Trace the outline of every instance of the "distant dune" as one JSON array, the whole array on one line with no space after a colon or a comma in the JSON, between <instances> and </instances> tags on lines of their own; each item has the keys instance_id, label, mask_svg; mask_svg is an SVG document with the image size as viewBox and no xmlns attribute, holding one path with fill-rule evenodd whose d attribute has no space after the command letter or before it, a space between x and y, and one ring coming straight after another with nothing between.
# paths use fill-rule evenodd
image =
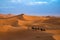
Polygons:
<instances>
[{"instance_id":1,"label":"distant dune","mask_svg":"<svg viewBox=\"0 0 60 40\"><path fill-rule=\"evenodd\" d=\"M0 14L0 18L6 18L11 17L16 15L13 14Z\"/></svg>"}]
</instances>

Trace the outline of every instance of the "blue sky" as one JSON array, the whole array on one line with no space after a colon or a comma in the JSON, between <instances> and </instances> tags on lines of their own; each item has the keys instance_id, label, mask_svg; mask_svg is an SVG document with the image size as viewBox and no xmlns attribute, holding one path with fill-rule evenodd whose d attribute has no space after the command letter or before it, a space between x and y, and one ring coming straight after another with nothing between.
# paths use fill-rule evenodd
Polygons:
<instances>
[{"instance_id":1,"label":"blue sky","mask_svg":"<svg viewBox=\"0 0 60 40\"><path fill-rule=\"evenodd\" d=\"M56 15L60 16L60 0L0 0L0 13L8 14L9 13L17 14L24 13L31 15Z\"/></svg>"}]
</instances>

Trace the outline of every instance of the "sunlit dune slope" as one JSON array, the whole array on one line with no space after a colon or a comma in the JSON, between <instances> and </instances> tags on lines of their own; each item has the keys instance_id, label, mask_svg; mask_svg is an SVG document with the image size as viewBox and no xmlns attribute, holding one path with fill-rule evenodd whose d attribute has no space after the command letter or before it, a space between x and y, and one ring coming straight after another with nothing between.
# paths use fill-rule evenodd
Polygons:
<instances>
[{"instance_id":1,"label":"sunlit dune slope","mask_svg":"<svg viewBox=\"0 0 60 40\"><path fill-rule=\"evenodd\" d=\"M20 15L15 16L6 18L0 18L0 24L12 24L17 23L18 25L18 23L23 24L26 23L24 24L28 23L31 23L36 21L40 21L48 19L48 18L41 17L35 16L29 16L22 14Z\"/></svg>"},{"instance_id":2,"label":"sunlit dune slope","mask_svg":"<svg viewBox=\"0 0 60 40\"><path fill-rule=\"evenodd\" d=\"M5 25L9 25L13 27L27 27L35 25L42 26L46 26L48 28L56 28L58 25L58 29L60 25L60 17L47 16L33 16L22 14L19 15L17 15L9 17L4 18L0 18L0 28L3 24L3 27Z\"/></svg>"},{"instance_id":3,"label":"sunlit dune slope","mask_svg":"<svg viewBox=\"0 0 60 40\"><path fill-rule=\"evenodd\" d=\"M27 20L33 21L38 20L44 20L49 19L42 16L38 17L40 16L33 16L27 15L23 15L23 17Z\"/></svg>"}]
</instances>

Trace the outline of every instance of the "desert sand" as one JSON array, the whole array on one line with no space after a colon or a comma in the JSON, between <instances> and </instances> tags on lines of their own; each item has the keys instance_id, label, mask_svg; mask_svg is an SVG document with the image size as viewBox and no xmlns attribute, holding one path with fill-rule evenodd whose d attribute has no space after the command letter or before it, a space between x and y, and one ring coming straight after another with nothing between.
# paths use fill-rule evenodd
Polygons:
<instances>
[{"instance_id":1,"label":"desert sand","mask_svg":"<svg viewBox=\"0 0 60 40\"><path fill-rule=\"evenodd\" d=\"M33 16L24 14L16 15L11 15L13 14L6 15L0 14L0 40L60 40L60 17L50 16ZM46 29L42 31L41 29ZM32 27L33 27L33 28L32 29ZM38 28L38 29L37 30L37 28Z\"/></svg>"},{"instance_id":2,"label":"desert sand","mask_svg":"<svg viewBox=\"0 0 60 40\"><path fill-rule=\"evenodd\" d=\"M60 40L60 30L48 30L45 32L53 34L53 38L57 39L55 40Z\"/></svg>"}]
</instances>

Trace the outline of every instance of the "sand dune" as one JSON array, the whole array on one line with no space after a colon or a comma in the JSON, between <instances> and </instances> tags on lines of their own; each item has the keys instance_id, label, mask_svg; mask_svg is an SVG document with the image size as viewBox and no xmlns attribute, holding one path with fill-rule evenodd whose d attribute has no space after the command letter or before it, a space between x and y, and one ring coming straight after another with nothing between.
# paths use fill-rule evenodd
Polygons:
<instances>
[{"instance_id":1,"label":"sand dune","mask_svg":"<svg viewBox=\"0 0 60 40\"><path fill-rule=\"evenodd\" d=\"M0 37L0 40L4 40L4 39L1 39L1 36L2 36L2 38L5 37L6 35L8 36L8 39L6 38L6 40L9 40L10 39L11 40L12 39L12 40L20 40L21 39L21 40L60 40L60 36L59 35L60 35L60 17L55 17L55 16L31 16L32 15L20 14L20 15L12 15L13 14L3 15L3 14L0 14L0 33L2 33L2 35L0 34L1 35ZM45 32L38 31L39 32L35 31L35 32L29 31L33 29L28 29L29 27L32 28L33 26L39 27L39 28L42 27L42 28L45 28L46 30ZM19 35L18 38L16 37L16 35L18 35L18 33L22 33L22 35L20 34ZM16 33L17 34L12 36L12 34ZM37 38L33 38L36 37L39 34L39 36ZM8 35L7 35L7 32L8 32ZM14 38L17 38L17 39L14 39ZM23 30L25 30L25 32ZM6 35L4 35L6 33ZM11 35L9 33L11 33ZM50 34L52 34L51 36ZM28 37L29 39L27 39ZM9 37L9 36L11 36ZM25 37L25 36L27 36ZM20 37L22 37L20 38ZM23 38L25 38L23 39ZM28 30L28 31L27 31ZM40 34L39 33L40 33ZM42 33L42 34L41 34ZM48 34L48 35L47 34ZM15 37L14 37L15 36ZM11 38L12 37L12 38ZM48 37L48 38L47 38ZM11 38L11 39L10 38Z\"/></svg>"},{"instance_id":2,"label":"sand dune","mask_svg":"<svg viewBox=\"0 0 60 40\"><path fill-rule=\"evenodd\" d=\"M45 32L53 34L53 38L57 40L60 40L60 30L48 30Z\"/></svg>"},{"instance_id":3,"label":"sand dune","mask_svg":"<svg viewBox=\"0 0 60 40\"><path fill-rule=\"evenodd\" d=\"M41 32L36 31L27 30L23 31L19 32L21 31L13 32L2 33L2 35L0 32L0 40L55 40L52 36L51 34L46 33L39 31Z\"/></svg>"}]
</instances>

